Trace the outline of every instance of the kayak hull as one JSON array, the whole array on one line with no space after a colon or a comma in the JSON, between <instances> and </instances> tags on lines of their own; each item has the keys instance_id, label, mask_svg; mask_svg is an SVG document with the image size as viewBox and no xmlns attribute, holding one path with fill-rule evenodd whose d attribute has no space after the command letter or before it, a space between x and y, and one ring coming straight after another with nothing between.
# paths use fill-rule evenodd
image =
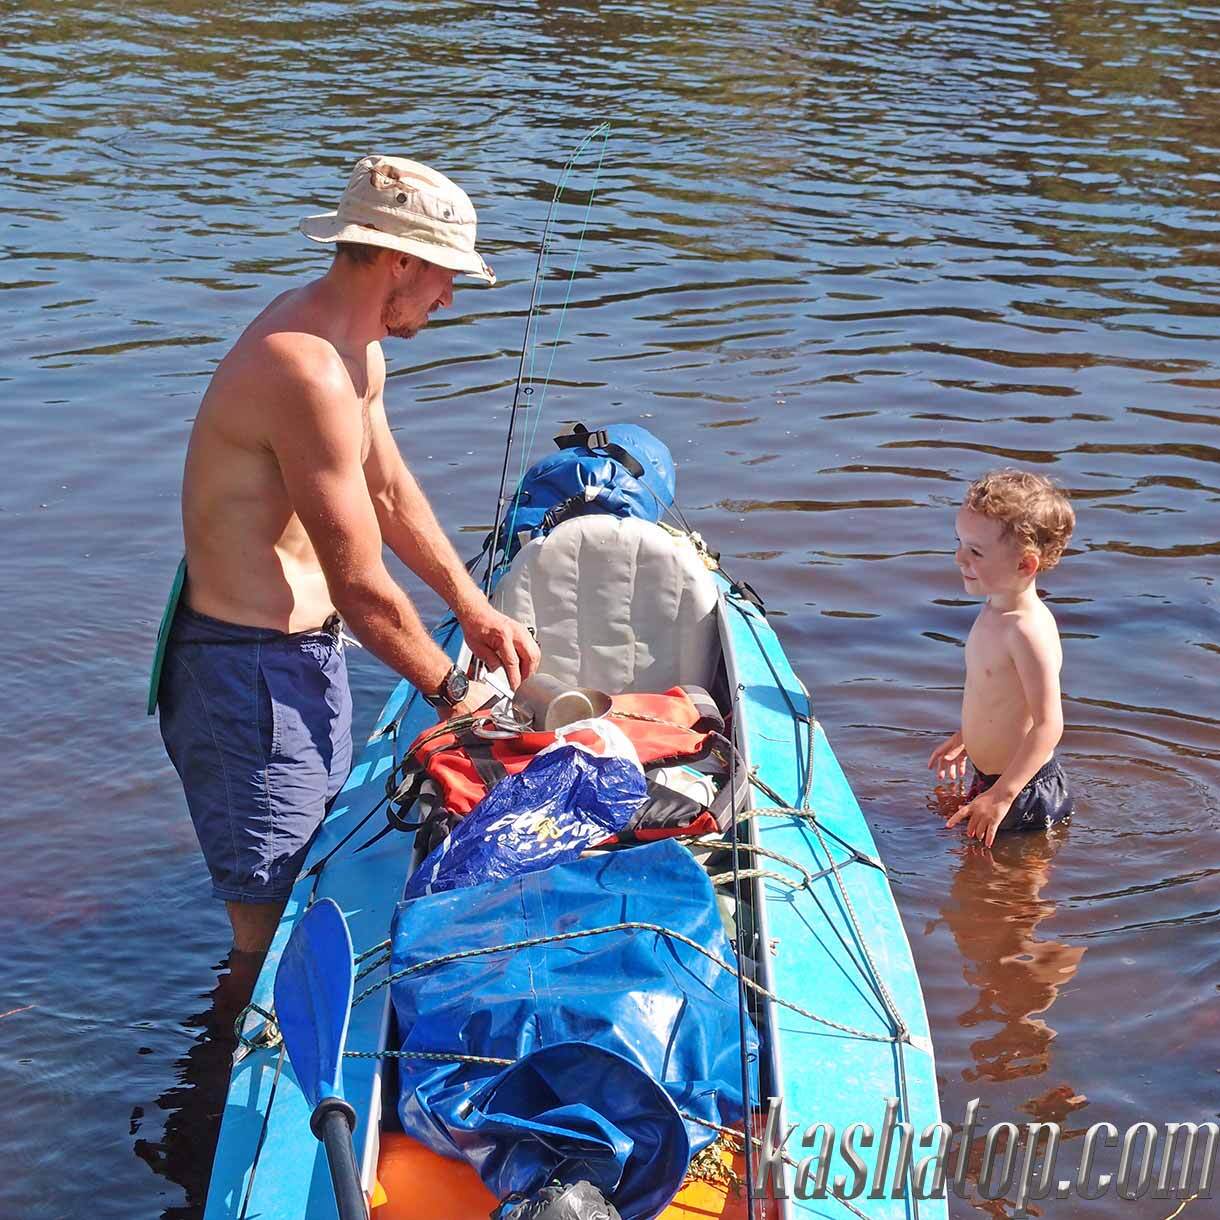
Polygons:
<instances>
[{"instance_id":1,"label":"kayak hull","mask_svg":"<svg viewBox=\"0 0 1220 1220\"><path fill-rule=\"evenodd\" d=\"M907 939L873 838L849 784L766 616L716 573L720 597L719 625L729 687L737 696L735 737L742 763L759 781L750 786L752 805L770 810L745 822L762 850L749 866L765 875L752 878L760 942L758 981L766 990L830 1025L765 999L757 1014L768 1031L760 1072L765 1096L782 1097L783 1125L799 1125L786 1150L797 1162L810 1151L799 1146L802 1133L816 1123L832 1124L837 1136L858 1121L880 1129L889 1097L899 1099L897 1118L911 1122L917 1136L941 1118L925 1006ZM317 897L333 898L348 919L357 952L385 940L411 857L409 833L391 832L359 851L386 823L374 809L384 795L386 777L416 735L435 721L434 711L403 681L392 693L359 760L314 843L254 990L253 1004L268 1011L278 958L301 911ZM337 1215L325 1155L309 1129L310 1108L280 1046L255 1047L241 1055L233 1070L206 1206L205 1220L330 1220ZM366 1188L372 1195L379 1173L388 1202L372 1211L374 1220L413 1215L398 1183L417 1175L419 1195L433 1217L486 1216L488 1195L468 1166L454 1161L447 1177L423 1149L403 1149L400 1131L382 1141L383 1059L349 1057L344 1064L345 1095L358 1114L354 1138ZM389 1017L388 987L353 1008L346 1046L373 1055L385 1046ZM946 1220L945 1199L889 1198L857 1198L853 1204L873 1220ZM732 1189L715 1190L702 1182L686 1189L706 1192L692 1205L685 1191L665 1215L731 1215L741 1201ZM850 1214L838 1200L789 1198L772 1204L772 1213L842 1218ZM457 660L461 637L451 620L436 631L437 642ZM357 991L385 976L384 963L359 980ZM253 1011L245 1032L254 1040L262 1021ZM872 1176L878 1150L859 1150ZM320 873L310 870L344 843ZM791 1195L795 1174L788 1167L785 1184ZM831 1177L849 1169L835 1161Z\"/></svg>"}]
</instances>

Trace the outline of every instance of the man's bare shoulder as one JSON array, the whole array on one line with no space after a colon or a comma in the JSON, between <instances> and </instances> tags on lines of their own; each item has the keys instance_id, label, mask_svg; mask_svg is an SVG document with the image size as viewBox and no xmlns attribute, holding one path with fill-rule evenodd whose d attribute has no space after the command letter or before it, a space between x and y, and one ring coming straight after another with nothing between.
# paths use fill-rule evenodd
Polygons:
<instances>
[{"instance_id":1,"label":"man's bare shoulder","mask_svg":"<svg viewBox=\"0 0 1220 1220\"><path fill-rule=\"evenodd\" d=\"M260 319L243 334L218 369L217 386L227 398L241 396L247 407L275 414L286 409L299 414L353 404L357 397L351 374L340 353L328 338L312 330L262 324Z\"/></svg>"},{"instance_id":2,"label":"man's bare shoulder","mask_svg":"<svg viewBox=\"0 0 1220 1220\"><path fill-rule=\"evenodd\" d=\"M281 330L264 336L256 352L264 374L275 378L278 386L298 394L304 391L311 398L337 396L348 402L356 397L350 374L340 353L328 339L308 332Z\"/></svg>"}]
</instances>

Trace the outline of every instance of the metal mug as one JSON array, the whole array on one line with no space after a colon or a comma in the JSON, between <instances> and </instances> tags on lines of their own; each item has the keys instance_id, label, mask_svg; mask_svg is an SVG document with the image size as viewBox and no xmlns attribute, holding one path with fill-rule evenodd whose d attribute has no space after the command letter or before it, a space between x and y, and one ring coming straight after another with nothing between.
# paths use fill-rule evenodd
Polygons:
<instances>
[{"instance_id":1,"label":"metal mug","mask_svg":"<svg viewBox=\"0 0 1220 1220\"><path fill-rule=\"evenodd\" d=\"M530 722L536 730L553 731L573 722L605 715L611 708L611 698L603 692L588 688L573 687L549 674L535 673L520 684L513 696L513 708L518 718Z\"/></svg>"}]
</instances>

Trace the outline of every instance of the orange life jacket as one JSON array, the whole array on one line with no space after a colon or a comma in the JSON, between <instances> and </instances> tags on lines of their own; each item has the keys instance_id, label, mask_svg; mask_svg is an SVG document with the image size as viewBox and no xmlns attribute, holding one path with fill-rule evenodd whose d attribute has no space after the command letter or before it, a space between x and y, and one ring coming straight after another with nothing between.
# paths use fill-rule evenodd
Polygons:
<instances>
[{"instance_id":1,"label":"orange life jacket","mask_svg":"<svg viewBox=\"0 0 1220 1220\"><path fill-rule=\"evenodd\" d=\"M405 757L438 786L446 810L461 817L471 812L499 779L523 770L539 752L556 742L554 732L529 732L498 739L483 739L474 730L444 731L444 725L424 730L411 746ZM661 694L623 694L612 697L609 717L631 741L644 768L680 763L706 757L723 731L723 722L709 697L697 688L675 687ZM579 734L568 734L568 740L579 740Z\"/></svg>"}]
</instances>

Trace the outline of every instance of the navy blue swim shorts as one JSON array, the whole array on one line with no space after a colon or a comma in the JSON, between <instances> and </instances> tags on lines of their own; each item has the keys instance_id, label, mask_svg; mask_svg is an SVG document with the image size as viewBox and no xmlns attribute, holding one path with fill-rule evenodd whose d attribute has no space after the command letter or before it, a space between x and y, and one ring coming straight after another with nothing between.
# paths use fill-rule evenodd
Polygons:
<instances>
[{"instance_id":1,"label":"navy blue swim shorts","mask_svg":"<svg viewBox=\"0 0 1220 1220\"><path fill-rule=\"evenodd\" d=\"M1022 831L1043 830L1054 824L1065 822L1073 815L1073 804L1062 767L1057 759L1053 758L1041 768L1018 794L1000 825L997 831ZM973 777L966 799L970 801L993 786L999 780L999 775L987 775L973 768Z\"/></svg>"},{"instance_id":2,"label":"navy blue swim shorts","mask_svg":"<svg viewBox=\"0 0 1220 1220\"><path fill-rule=\"evenodd\" d=\"M167 751L181 779L194 827L211 876L214 896L231 902L281 902L288 897L312 840L351 766L351 698L338 616L333 616L321 629L291 634L224 622L179 605L170 635L159 687L160 728Z\"/></svg>"}]
</instances>

